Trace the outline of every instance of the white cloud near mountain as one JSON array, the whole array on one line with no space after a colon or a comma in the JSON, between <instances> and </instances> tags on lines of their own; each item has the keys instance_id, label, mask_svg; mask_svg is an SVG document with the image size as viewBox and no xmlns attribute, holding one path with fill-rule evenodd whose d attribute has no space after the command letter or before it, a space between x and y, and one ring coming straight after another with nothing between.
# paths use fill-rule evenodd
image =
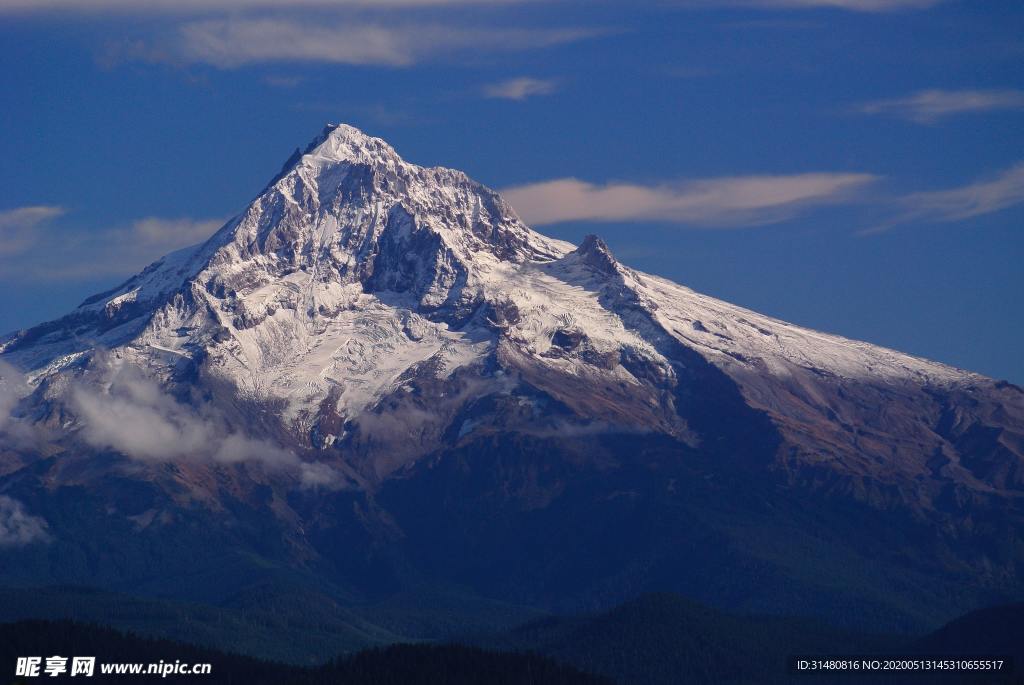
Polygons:
<instances>
[{"instance_id":1,"label":"white cloud near mountain","mask_svg":"<svg viewBox=\"0 0 1024 685\"><path fill-rule=\"evenodd\" d=\"M532 96L547 95L556 92L558 84L554 79L541 79L530 77L517 77L484 86L483 91L484 95L489 98L513 100L517 101L524 100Z\"/></svg>"},{"instance_id":2,"label":"white cloud near mountain","mask_svg":"<svg viewBox=\"0 0 1024 685\"><path fill-rule=\"evenodd\" d=\"M14 255L22 252L34 243L37 237L37 232L49 222L65 213L64 209L57 206L38 205L27 206L4 210L0 210L0 260L6 255Z\"/></svg>"},{"instance_id":3,"label":"white cloud near mountain","mask_svg":"<svg viewBox=\"0 0 1024 685\"><path fill-rule=\"evenodd\" d=\"M12 411L20 399L28 393L22 375L7 363L0 361L0 435L4 434L14 422Z\"/></svg>"},{"instance_id":4,"label":"white cloud near mountain","mask_svg":"<svg viewBox=\"0 0 1024 685\"><path fill-rule=\"evenodd\" d=\"M123 237L128 238L130 242L140 246L164 249L175 249L202 242L211 236L226 220L220 218L195 220L187 218L173 218L145 217L134 222L125 230L116 231Z\"/></svg>"},{"instance_id":5,"label":"white cloud near mountain","mask_svg":"<svg viewBox=\"0 0 1024 685\"><path fill-rule=\"evenodd\" d=\"M508 188L503 191L504 196L528 224L543 225L574 221L642 221L665 222L704 227L726 227L769 224L784 220L811 206L848 201L879 177L865 173L807 173L792 175L741 176L659 183L647 185L625 182L594 184L574 178L563 178Z\"/></svg>"},{"instance_id":6,"label":"white cloud near mountain","mask_svg":"<svg viewBox=\"0 0 1024 685\"><path fill-rule=\"evenodd\" d=\"M215 411L182 403L164 391L157 383L128 367L110 369L104 383L80 384L72 390L72 408L82 424L81 437L91 446L103 449L112 449L132 459L152 463L186 461L225 464L256 463L269 470L294 472L303 487L338 487L344 479L326 464L304 462L295 454L264 440L253 438L231 429L226 420Z\"/></svg>"},{"instance_id":7,"label":"white cloud near mountain","mask_svg":"<svg viewBox=\"0 0 1024 685\"><path fill-rule=\"evenodd\" d=\"M14 412L19 402L30 393L31 389L26 382L23 374L6 362L0 361L0 444L10 448L36 450L47 444L51 437L48 429L29 423L26 419L16 416Z\"/></svg>"},{"instance_id":8,"label":"white cloud near mountain","mask_svg":"<svg viewBox=\"0 0 1024 685\"><path fill-rule=\"evenodd\" d=\"M0 548L7 547L18 547L37 542L45 542L51 539L47 531L48 526L45 520L37 516L32 515L27 512L22 502L5 495L0 495Z\"/></svg>"},{"instance_id":9,"label":"white cloud near mountain","mask_svg":"<svg viewBox=\"0 0 1024 685\"><path fill-rule=\"evenodd\" d=\"M133 367L120 367L101 356L94 362L92 382L76 381L71 390L69 406L76 418L79 438L92 447L114 450L133 460L150 463L179 462L228 464L254 463L270 471L291 473L301 488L339 488L345 483L345 478L327 463L302 461L295 453L264 440L234 430L220 413L201 403L183 403L162 389L160 385ZM0 439L13 446L40 448L57 437L46 427L12 415L17 403L31 391L23 375L10 365L0 361ZM27 544L45 534L45 521L27 515L16 501L5 502L0 495L0 544Z\"/></svg>"},{"instance_id":10,"label":"white cloud near mountain","mask_svg":"<svg viewBox=\"0 0 1024 685\"><path fill-rule=\"evenodd\" d=\"M880 100L865 103L855 108L858 112L871 115L886 115L921 123L933 123L943 119L958 115L1003 110L1024 111L1024 91L1015 89L964 90L950 90L932 89L917 92L905 97Z\"/></svg>"},{"instance_id":11,"label":"white cloud near mountain","mask_svg":"<svg viewBox=\"0 0 1024 685\"><path fill-rule=\"evenodd\" d=\"M123 226L94 230L50 225L54 219L65 214L63 209L53 206L32 206L0 211L0 272L7 276L15 276L36 281L71 280L96 277L126 275L138 270L169 252L204 241L224 223L224 218L207 219L144 217Z\"/></svg>"}]
</instances>

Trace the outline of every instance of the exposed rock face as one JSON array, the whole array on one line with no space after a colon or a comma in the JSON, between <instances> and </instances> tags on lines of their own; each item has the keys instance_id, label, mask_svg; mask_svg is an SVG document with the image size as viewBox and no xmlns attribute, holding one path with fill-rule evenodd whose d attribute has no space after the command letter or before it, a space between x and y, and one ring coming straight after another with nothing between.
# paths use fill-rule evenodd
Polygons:
<instances>
[{"instance_id":1,"label":"exposed rock face","mask_svg":"<svg viewBox=\"0 0 1024 685\"><path fill-rule=\"evenodd\" d=\"M1024 394L1017 386L882 348L789 325L620 265L602 240L591 235L577 248L529 230L498 195L457 171L409 165L385 143L344 125L329 127L243 211L203 244L169 255L112 291L95 295L63 319L20 332L0 343L0 359L27 374L30 393L15 407L20 436L0 452L0 491L16 494L49 521L52 549L80 555L81 537L133 531L139 562L71 572L41 550L0 565L0 576L132 584L155 571L173 577L150 545L190 538L238 552L237 565L248 554L358 592L404 583L402 574L464 584L496 596L540 603L608 603L646 589L677 589L708 600L748 608L819 612L862 606L900 625L939 619L985 597L1019 597L1023 588ZM952 598L941 608L920 608L939 595ZM202 444L180 439L184 433L205 435ZM153 447L155 436L181 449Z\"/></svg>"}]
</instances>

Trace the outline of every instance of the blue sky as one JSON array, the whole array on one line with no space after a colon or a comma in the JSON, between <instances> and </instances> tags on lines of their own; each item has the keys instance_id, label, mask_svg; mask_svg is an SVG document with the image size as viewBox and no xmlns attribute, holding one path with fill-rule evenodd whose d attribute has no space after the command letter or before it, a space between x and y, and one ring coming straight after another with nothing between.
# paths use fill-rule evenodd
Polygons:
<instances>
[{"instance_id":1,"label":"blue sky","mask_svg":"<svg viewBox=\"0 0 1024 685\"><path fill-rule=\"evenodd\" d=\"M505 191L522 216L543 232L577 242L591 231L604 237L622 261L767 314L1024 383L1024 225L1024 4L933 0L639 0L628 2L553 0L152 0L0 0L0 159L0 330L13 330L62 314L93 292L115 283L166 252L202 239L253 197L296 147L304 146L327 122L348 122L389 140L410 162L459 167L482 182Z\"/></svg>"}]
</instances>

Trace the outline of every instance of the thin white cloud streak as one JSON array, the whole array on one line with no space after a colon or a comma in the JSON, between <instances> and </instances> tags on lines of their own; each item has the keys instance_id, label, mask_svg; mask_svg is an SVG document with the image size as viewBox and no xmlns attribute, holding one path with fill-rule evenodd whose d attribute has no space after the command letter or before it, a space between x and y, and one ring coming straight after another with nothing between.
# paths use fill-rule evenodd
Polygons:
<instances>
[{"instance_id":1,"label":"thin white cloud streak","mask_svg":"<svg viewBox=\"0 0 1024 685\"><path fill-rule=\"evenodd\" d=\"M493 6L519 4L537 0L0 0L0 12L22 13L58 10L83 14L103 14L107 13L136 14L163 13L172 14L206 14L254 10L303 9L318 9L323 10L353 8L373 9L378 8L404 9L470 5Z\"/></svg>"},{"instance_id":2,"label":"thin white cloud streak","mask_svg":"<svg viewBox=\"0 0 1024 685\"><path fill-rule=\"evenodd\" d=\"M0 547L20 547L36 542L47 542L50 538L46 521L40 517L29 514L21 502L6 495L0 495Z\"/></svg>"},{"instance_id":3,"label":"thin white cloud streak","mask_svg":"<svg viewBox=\"0 0 1024 685\"><path fill-rule=\"evenodd\" d=\"M923 192L910 195L903 199L903 203L909 206L914 214L931 217L941 221L957 221L999 211L1024 202L1024 162L1020 162L989 180L976 182L962 187L941 191Z\"/></svg>"},{"instance_id":4,"label":"thin white cloud streak","mask_svg":"<svg viewBox=\"0 0 1024 685\"><path fill-rule=\"evenodd\" d=\"M284 62L314 62L401 67L409 66L427 59L473 50L500 52L542 48L584 39L598 34L592 29L568 28L564 29L538 28L526 29L459 26L436 23L406 24L347 22L330 24L298 22L274 18L253 19L215 19L190 22L182 26L171 51L184 61L205 63L221 68L231 68L250 64ZM166 59L164 50L154 51L154 59Z\"/></svg>"},{"instance_id":5,"label":"thin white cloud streak","mask_svg":"<svg viewBox=\"0 0 1024 685\"><path fill-rule=\"evenodd\" d=\"M226 220L221 218L204 219L145 217L134 222L127 229L114 232L118 239L127 239L135 245L160 249L176 249L207 240Z\"/></svg>"},{"instance_id":6,"label":"thin white cloud streak","mask_svg":"<svg viewBox=\"0 0 1024 685\"><path fill-rule=\"evenodd\" d=\"M1024 91L1012 89L970 90L946 90L932 89L917 92L906 97L882 100L865 103L856 108L858 112L871 115L886 115L906 119L920 123L933 123L942 119L957 115L1002 110L1024 110Z\"/></svg>"},{"instance_id":7,"label":"thin white cloud streak","mask_svg":"<svg viewBox=\"0 0 1024 685\"><path fill-rule=\"evenodd\" d=\"M38 229L49 222L65 213L64 209L57 206L40 205L22 207L5 210L0 210L0 256L17 254L25 250L35 241Z\"/></svg>"},{"instance_id":8,"label":"thin white cloud streak","mask_svg":"<svg viewBox=\"0 0 1024 685\"><path fill-rule=\"evenodd\" d=\"M898 200L897 205L902 209L893 218L883 224L861 231L862 235L884 232L901 224L934 222L943 223L952 223L1001 211L1024 203L1024 162L1020 162L990 178L948 190L920 192L907 195Z\"/></svg>"},{"instance_id":9,"label":"thin white cloud streak","mask_svg":"<svg viewBox=\"0 0 1024 685\"><path fill-rule=\"evenodd\" d=\"M402 9L539 4L539 0L146 0L0 0L0 13L24 13L54 11L84 14L216 14L255 11L291 10ZM681 5L702 8L713 8L727 6L772 9L803 9L830 8L863 12L885 12L932 7L946 0L678 0Z\"/></svg>"},{"instance_id":10,"label":"thin white cloud streak","mask_svg":"<svg viewBox=\"0 0 1024 685\"><path fill-rule=\"evenodd\" d=\"M618 182L599 185L572 178L564 178L505 189L502 194L528 224L542 225L573 221L654 221L706 227L726 227L774 223L791 217L805 207L848 200L878 177L862 173L807 173L794 175L729 177L647 185Z\"/></svg>"},{"instance_id":11,"label":"thin white cloud streak","mask_svg":"<svg viewBox=\"0 0 1024 685\"><path fill-rule=\"evenodd\" d=\"M0 243L0 275L36 281L79 280L99 277L129 275L169 252L205 241L225 222L224 218L204 219L145 217L125 226L90 231L65 228L61 231L51 230L47 222L64 212L58 208L25 207L3 213L18 230L11 229L16 240L7 240L8 231L0 215L0 233L6 237ZM15 221L15 217L34 216L32 221Z\"/></svg>"},{"instance_id":12,"label":"thin white cloud streak","mask_svg":"<svg viewBox=\"0 0 1024 685\"><path fill-rule=\"evenodd\" d=\"M303 487L339 487L344 479L326 464L304 462L294 453L272 444L232 430L218 413L206 407L193 407L179 402L156 383L129 366L110 370L105 383L81 383L72 389L70 405L82 426L80 436L90 447L112 449L132 459L152 463L172 462L176 461L219 464L256 463L270 470L294 472Z\"/></svg>"},{"instance_id":13,"label":"thin white cloud streak","mask_svg":"<svg viewBox=\"0 0 1024 685\"><path fill-rule=\"evenodd\" d=\"M725 6L748 7L766 9L837 9L849 11L878 13L917 9L925 9L939 4L946 0L724 0L684 0L684 4L693 6L713 8Z\"/></svg>"},{"instance_id":14,"label":"thin white cloud streak","mask_svg":"<svg viewBox=\"0 0 1024 685\"><path fill-rule=\"evenodd\" d=\"M533 96L553 94L557 88L557 82L552 79L541 79L529 77L518 77L487 85L483 89L484 95L489 98L502 99L521 101Z\"/></svg>"}]
</instances>

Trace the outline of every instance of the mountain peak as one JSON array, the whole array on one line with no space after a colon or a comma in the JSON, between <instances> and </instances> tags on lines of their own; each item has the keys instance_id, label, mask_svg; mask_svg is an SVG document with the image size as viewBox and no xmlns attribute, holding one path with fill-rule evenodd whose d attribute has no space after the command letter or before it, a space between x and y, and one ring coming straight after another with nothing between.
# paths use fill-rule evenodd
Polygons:
<instances>
[{"instance_id":1,"label":"mountain peak","mask_svg":"<svg viewBox=\"0 0 1024 685\"><path fill-rule=\"evenodd\" d=\"M610 275L618 271L618 263L607 244L599 236L592 234L588 234L575 252L583 262L602 273Z\"/></svg>"},{"instance_id":2,"label":"mountain peak","mask_svg":"<svg viewBox=\"0 0 1024 685\"><path fill-rule=\"evenodd\" d=\"M372 136L349 124L341 123L337 124L328 124L321 133L307 148L305 154L331 162L374 163L402 161L396 151L383 139Z\"/></svg>"}]
</instances>

